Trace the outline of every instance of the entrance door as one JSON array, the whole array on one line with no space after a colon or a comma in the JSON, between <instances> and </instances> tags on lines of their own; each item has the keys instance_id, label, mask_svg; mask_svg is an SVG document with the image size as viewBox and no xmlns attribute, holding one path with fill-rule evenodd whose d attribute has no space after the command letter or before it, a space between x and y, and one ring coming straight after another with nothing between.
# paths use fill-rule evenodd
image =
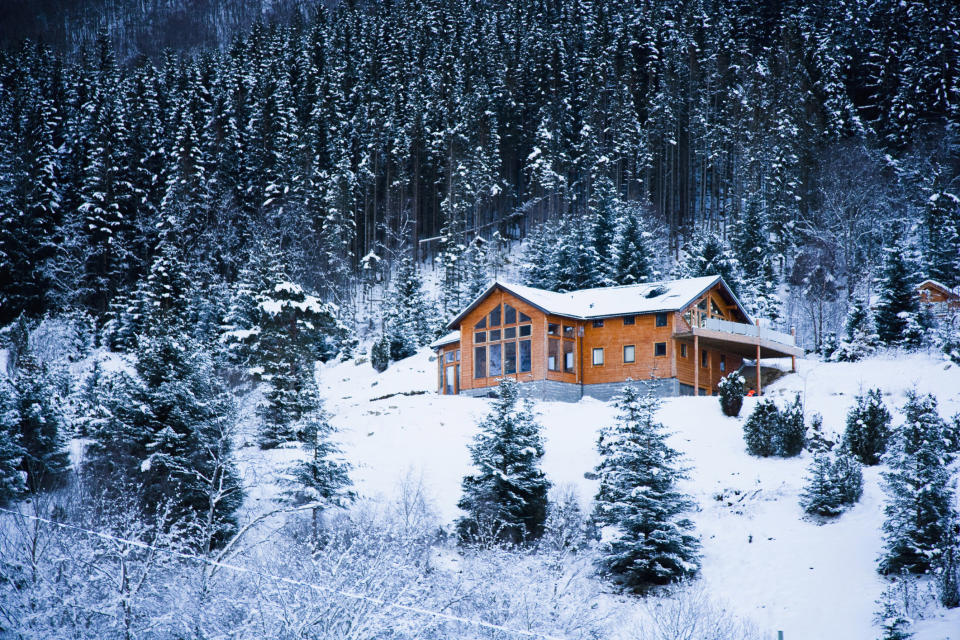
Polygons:
<instances>
[{"instance_id":1,"label":"entrance door","mask_svg":"<svg viewBox=\"0 0 960 640\"><path fill-rule=\"evenodd\" d=\"M458 390L458 373L459 365L449 365L445 367L445 376L444 393L448 395L456 394Z\"/></svg>"}]
</instances>

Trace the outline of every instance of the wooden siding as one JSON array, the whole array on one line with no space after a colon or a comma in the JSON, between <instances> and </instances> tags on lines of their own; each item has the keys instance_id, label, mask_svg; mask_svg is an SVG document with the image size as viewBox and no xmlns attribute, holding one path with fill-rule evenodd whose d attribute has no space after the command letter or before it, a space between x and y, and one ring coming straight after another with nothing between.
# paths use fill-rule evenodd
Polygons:
<instances>
[{"instance_id":1,"label":"wooden siding","mask_svg":"<svg viewBox=\"0 0 960 640\"><path fill-rule=\"evenodd\" d=\"M655 327L656 314L634 315L635 325L624 325L624 317L604 318L604 327L593 327L593 321L585 321L584 338L584 369L582 382L592 384L624 381L628 378L636 380L648 379L652 376L659 378L672 377L674 313L666 313L666 327ZM624 363L623 346L635 345L635 363ZM604 364L597 366L592 365L592 353L594 348L604 348ZM664 343L667 353L663 356L654 356L655 343Z\"/></svg>"}]
</instances>

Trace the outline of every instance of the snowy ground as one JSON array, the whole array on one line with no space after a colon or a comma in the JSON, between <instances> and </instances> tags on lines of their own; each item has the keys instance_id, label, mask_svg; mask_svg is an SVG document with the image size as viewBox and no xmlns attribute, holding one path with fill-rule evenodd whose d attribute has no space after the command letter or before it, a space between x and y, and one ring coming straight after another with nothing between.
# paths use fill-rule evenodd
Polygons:
<instances>
[{"instance_id":1,"label":"snowy ground","mask_svg":"<svg viewBox=\"0 0 960 640\"><path fill-rule=\"evenodd\" d=\"M709 592L766 630L784 630L787 640L816 638L875 639L872 618L884 583L875 571L884 496L879 486L879 469L867 469L864 497L858 505L834 522L823 525L803 517L797 498L809 458L760 460L745 454L742 438L742 420L724 417L715 398L678 398L665 401L660 417L674 433L673 444L685 453L693 473L686 489L699 501L700 511L695 517L704 547L703 581ZM456 518L460 479L469 469L468 447L479 419L488 409L488 400L434 395L436 364L426 350L378 375L369 364L337 363L321 368L321 387L348 460L354 465L353 478L359 493L367 498L393 497L404 477L423 481L445 523ZM788 397L797 391L806 393L806 413L821 412L827 433L840 431L854 395L862 388L881 387L897 421L906 391L913 387L936 394L944 417L960 412L960 368L924 355L878 358L855 364L831 364L799 360L797 375L788 375L767 390L771 397ZM595 441L597 428L610 421L613 411L609 404L587 399L575 404L543 402L536 404L547 441L544 470L555 485L574 484L586 508L597 486L583 476L596 465ZM253 503L267 504L275 471L297 455L295 449L264 453L251 445L238 450ZM919 640L960 639L960 609L945 615L937 610L915 627ZM747 399L741 416L748 415L757 400Z\"/></svg>"}]
</instances>

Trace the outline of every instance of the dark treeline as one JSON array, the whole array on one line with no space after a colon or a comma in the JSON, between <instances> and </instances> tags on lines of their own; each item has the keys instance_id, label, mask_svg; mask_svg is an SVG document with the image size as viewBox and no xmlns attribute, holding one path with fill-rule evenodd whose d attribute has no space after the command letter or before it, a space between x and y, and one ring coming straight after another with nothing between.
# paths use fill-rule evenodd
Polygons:
<instances>
[{"instance_id":1,"label":"dark treeline","mask_svg":"<svg viewBox=\"0 0 960 640\"><path fill-rule=\"evenodd\" d=\"M814 2L621 1L400 1L339 4L285 24L256 24L228 42L189 56L170 52L121 64L108 33L66 56L31 42L0 53L0 324L21 313L78 305L103 313L116 294L131 291L150 267L162 219L201 271L232 282L255 241L268 241L286 256L293 277L326 298L337 297L370 252L392 259L400 250L428 257L443 230L517 237L542 220L580 217L590 209L598 185L645 207L665 231L656 249L675 256L691 235L708 230L724 236L745 216L779 257L780 274L792 284L835 286L851 297L877 268L889 223L908 222L905 233L924 250L925 271L957 285L956 126L960 96L958 11L952 3L887 0L822 0Z\"/></svg>"}]
</instances>

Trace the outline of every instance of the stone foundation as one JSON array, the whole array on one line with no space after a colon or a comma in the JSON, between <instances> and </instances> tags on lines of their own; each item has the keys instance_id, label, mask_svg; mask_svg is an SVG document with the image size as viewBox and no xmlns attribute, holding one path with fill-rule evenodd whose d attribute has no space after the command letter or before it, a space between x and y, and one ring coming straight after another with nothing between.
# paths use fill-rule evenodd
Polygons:
<instances>
[{"instance_id":1,"label":"stone foundation","mask_svg":"<svg viewBox=\"0 0 960 640\"><path fill-rule=\"evenodd\" d=\"M621 392L626 382L607 383L584 385L548 380L539 380L518 383L518 391L522 397L545 401L578 402L584 395L603 401L608 401ZM681 395L692 395L692 387L688 385L681 385L676 378L663 378L654 380L634 381L630 383L651 389L657 397L673 397ZM472 397L496 397L496 387L485 387L485 388L461 390L460 394Z\"/></svg>"}]
</instances>

